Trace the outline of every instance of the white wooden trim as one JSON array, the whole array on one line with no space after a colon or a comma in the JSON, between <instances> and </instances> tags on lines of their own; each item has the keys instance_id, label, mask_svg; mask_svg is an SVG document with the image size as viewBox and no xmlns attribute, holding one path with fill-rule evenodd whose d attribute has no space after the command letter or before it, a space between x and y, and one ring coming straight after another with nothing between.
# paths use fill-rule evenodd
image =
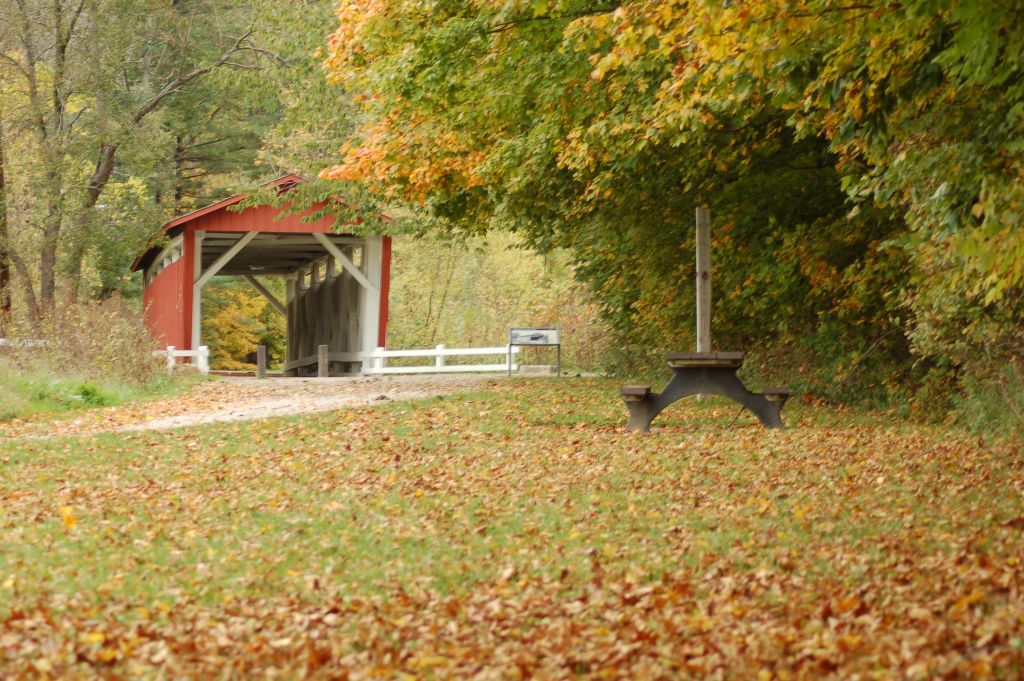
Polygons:
<instances>
[{"instance_id":1,"label":"white wooden trim","mask_svg":"<svg viewBox=\"0 0 1024 681\"><path fill-rule=\"evenodd\" d=\"M255 289L268 300L268 301L281 315L286 316L286 306L281 302L253 276L248 274L243 274L242 277L245 280Z\"/></svg>"},{"instance_id":2,"label":"white wooden trim","mask_svg":"<svg viewBox=\"0 0 1024 681\"><path fill-rule=\"evenodd\" d=\"M375 368L365 373L376 374L436 373L453 373L486 372L494 373L507 371L509 367L507 362L497 364L463 365L449 365L439 368L434 366L388 367ZM517 371L519 367L513 363L512 370Z\"/></svg>"},{"instance_id":3,"label":"white wooden trim","mask_svg":"<svg viewBox=\"0 0 1024 681\"><path fill-rule=\"evenodd\" d=\"M447 348L440 345L433 349L389 350L378 348L371 352L362 354L362 374L393 374L499 372L518 369L518 365L514 363L510 365L511 357L519 353L521 349L517 346L505 346L481 348ZM505 361L501 363L472 365L453 365L445 362L444 357L463 356L486 356L495 355L502 356ZM430 365L397 367L393 366L386 367L384 364L387 358L435 358L435 362Z\"/></svg>"},{"instance_id":4,"label":"white wooden trim","mask_svg":"<svg viewBox=\"0 0 1024 681\"><path fill-rule=\"evenodd\" d=\"M43 339L31 339L13 340L0 338L0 348L25 348L46 347L50 347L50 341Z\"/></svg>"},{"instance_id":5,"label":"white wooden trim","mask_svg":"<svg viewBox=\"0 0 1024 681\"><path fill-rule=\"evenodd\" d=\"M165 357L168 373L173 372L176 358L191 358L194 364L202 374L209 374L209 348L204 345L199 346L197 350L178 350L173 346L169 346L164 350L159 350L152 353L153 357Z\"/></svg>"},{"instance_id":6,"label":"white wooden trim","mask_svg":"<svg viewBox=\"0 0 1024 681\"><path fill-rule=\"evenodd\" d=\"M148 286L166 267L180 259L183 255L183 235L179 235L171 240L169 242L154 259L145 272L145 281Z\"/></svg>"},{"instance_id":7,"label":"white wooden trim","mask_svg":"<svg viewBox=\"0 0 1024 681\"><path fill-rule=\"evenodd\" d=\"M347 271L366 289L378 292L377 287L368 279L340 249L323 234L314 232L313 235L316 240L320 242L329 253L340 262L343 268Z\"/></svg>"},{"instance_id":8,"label":"white wooden trim","mask_svg":"<svg viewBox=\"0 0 1024 681\"><path fill-rule=\"evenodd\" d=\"M440 345L436 349L388 350L378 350L370 354L375 357L388 358L455 356L481 356L497 354L507 354L508 346L460 349L456 348L446 348ZM512 348L513 354L518 354L521 349L518 345Z\"/></svg>"},{"instance_id":9,"label":"white wooden trim","mask_svg":"<svg viewBox=\"0 0 1024 681\"><path fill-rule=\"evenodd\" d=\"M383 242L381 236L368 236L365 241L362 250L361 266L367 280L372 283L372 287L364 287L359 293L359 330L360 340L359 349L365 352L378 347L379 335L379 317L381 302L379 286L381 281L382 265L382 246ZM375 368L382 368L385 363L382 358L375 362ZM363 362L363 370L367 370L367 363Z\"/></svg>"},{"instance_id":10,"label":"white wooden trim","mask_svg":"<svg viewBox=\"0 0 1024 681\"><path fill-rule=\"evenodd\" d=\"M258 232L247 232L235 242L235 244L219 257L199 278L194 285L200 289L214 276L236 255L251 241L260 233Z\"/></svg>"}]
</instances>

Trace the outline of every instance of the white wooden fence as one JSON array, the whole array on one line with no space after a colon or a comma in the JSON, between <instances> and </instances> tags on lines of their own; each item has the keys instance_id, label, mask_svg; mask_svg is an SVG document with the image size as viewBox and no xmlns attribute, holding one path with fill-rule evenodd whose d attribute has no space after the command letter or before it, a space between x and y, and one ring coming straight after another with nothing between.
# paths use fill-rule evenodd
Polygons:
<instances>
[{"instance_id":1,"label":"white wooden fence","mask_svg":"<svg viewBox=\"0 0 1024 681\"><path fill-rule=\"evenodd\" d=\"M483 348L447 348L441 344L432 349L390 350L380 347L368 353L342 353L337 356L331 355L331 361L363 362L362 374L401 374L517 371L519 366L514 361L521 347L500 346ZM172 346L153 352L153 356L165 358L168 373L173 372L178 359L189 359L201 373L208 374L210 370L209 363L209 347L204 345L195 350L180 350ZM501 362L482 364L450 364L448 358L455 357L474 357L500 356ZM26 340L14 341L0 338L0 348L29 347L46 347L50 343L45 340ZM420 358L435 360L430 364L411 366L387 366L387 359Z\"/></svg>"},{"instance_id":2,"label":"white wooden fence","mask_svg":"<svg viewBox=\"0 0 1024 681\"><path fill-rule=\"evenodd\" d=\"M192 362L202 374L209 374L209 351L208 346L202 345L196 350L178 350L173 346L169 346L164 350L153 351L153 357L165 357L168 374L173 372L177 358L189 358L193 360Z\"/></svg>"},{"instance_id":3,"label":"white wooden fence","mask_svg":"<svg viewBox=\"0 0 1024 681\"><path fill-rule=\"evenodd\" d=\"M514 362L514 355L519 354L520 348L507 346L463 349L447 348L441 343L433 349L389 350L379 347L372 352L362 354L363 374L443 373L515 371L519 368ZM479 364L448 364L447 357L489 356L493 355L502 357L501 363ZM387 366L387 360L397 358L434 358L434 363L417 366Z\"/></svg>"},{"instance_id":4,"label":"white wooden fence","mask_svg":"<svg viewBox=\"0 0 1024 681\"><path fill-rule=\"evenodd\" d=\"M13 340L0 338L0 349L5 348L28 348L49 347L51 343L47 340L39 339L29 339Z\"/></svg>"}]
</instances>

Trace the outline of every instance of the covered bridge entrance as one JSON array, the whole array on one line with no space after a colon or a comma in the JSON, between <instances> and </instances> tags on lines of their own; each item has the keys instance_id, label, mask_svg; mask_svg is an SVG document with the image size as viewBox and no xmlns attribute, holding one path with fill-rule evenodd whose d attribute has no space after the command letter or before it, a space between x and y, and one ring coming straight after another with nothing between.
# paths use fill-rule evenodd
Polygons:
<instances>
[{"instance_id":1,"label":"covered bridge entrance","mask_svg":"<svg viewBox=\"0 0 1024 681\"><path fill-rule=\"evenodd\" d=\"M201 305L203 287L215 276L240 276L252 286L287 320L285 374L297 376L315 373L318 345L328 345L331 375L338 375L363 370L363 353L386 346L387 316L391 253L391 237L336 234L331 228L335 220L329 216L311 223L301 221L318 207L299 214L285 214L286 209L267 206L250 207L237 212L227 209L241 202L245 195L236 195L169 221L162 227L166 245L153 246L136 259L131 270L144 272L144 319L155 337L170 347L195 350L202 344ZM286 300L279 300L255 276L282 276L286 283ZM289 174L268 184L283 193L304 180Z\"/></svg>"}]
</instances>

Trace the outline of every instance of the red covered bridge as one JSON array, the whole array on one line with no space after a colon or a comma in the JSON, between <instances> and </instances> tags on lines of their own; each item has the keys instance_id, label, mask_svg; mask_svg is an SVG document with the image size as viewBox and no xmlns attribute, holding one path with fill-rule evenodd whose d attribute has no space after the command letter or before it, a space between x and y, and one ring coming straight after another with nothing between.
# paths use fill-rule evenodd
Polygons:
<instances>
[{"instance_id":1,"label":"red covered bridge","mask_svg":"<svg viewBox=\"0 0 1024 681\"><path fill-rule=\"evenodd\" d=\"M287 318L285 372L290 375L302 375L316 371L317 346L328 345L332 375L348 373L362 369L361 352L386 346L391 250L390 236L341 234L333 232L334 219L328 216L313 222L301 221L319 207L297 214L286 214L286 209L260 205L230 212L228 208L241 202L245 195L236 195L169 221L163 227L167 245L151 247L136 260L131 270L144 272L145 321L155 336L166 345L195 350L202 344L201 303L203 286L214 276L240 276L270 301L271 305ZM279 301L255 276L275 275L285 277L286 301ZM285 192L304 180L289 174L266 185Z\"/></svg>"}]
</instances>

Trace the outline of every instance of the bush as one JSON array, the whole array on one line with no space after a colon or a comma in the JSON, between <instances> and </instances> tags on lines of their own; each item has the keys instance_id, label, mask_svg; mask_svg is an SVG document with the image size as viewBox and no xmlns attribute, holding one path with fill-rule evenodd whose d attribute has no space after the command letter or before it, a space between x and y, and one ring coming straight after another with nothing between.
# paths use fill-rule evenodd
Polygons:
<instances>
[{"instance_id":1,"label":"bush","mask_svg":"<svg viewBox=\"0 0 1024 681\"><path fill-rule=\"evenodd\" d=\"M0 358L0 420L8 420L30 414L54 412L83 407L107 406L163 389L169 384L163 370L163 362L152 355L157 346L134 308L117 297L105 300L63 306L34 324L19 324L9 331L10 346L3 349ZM45 344L25 342L43 340Z\"/></svg>"},{"instance_id":2,"label":"bush","mask_svg":"<svg viewBox=\"0 0 1024 681\"><path fill-rule=\"evenodd\" d=\"M971 430L983 436L996 438L1024 436L1024 363L1010 361L998 368L993 368L986 374L968 373L962 381L962 390L956 401L958 416Z\"/></svg>"},{"instance_id":3,"label":"bush","mask_svg":"<svg viewBox=\"0 0 1024 681\"><path fill-rule=\"evenodd\" d=\"M135 308L118 297L59 306L33 325L21 324L11 330L10 338L15 346L6 351L9 366L31 373L41 370L62 377L76 377L88 381L124 383L139 386L150 383L160 376L162 363L151 354L158 347ZM32 340L45 340L45 346L23 344Z\"/></svg>"}]
</instances>

